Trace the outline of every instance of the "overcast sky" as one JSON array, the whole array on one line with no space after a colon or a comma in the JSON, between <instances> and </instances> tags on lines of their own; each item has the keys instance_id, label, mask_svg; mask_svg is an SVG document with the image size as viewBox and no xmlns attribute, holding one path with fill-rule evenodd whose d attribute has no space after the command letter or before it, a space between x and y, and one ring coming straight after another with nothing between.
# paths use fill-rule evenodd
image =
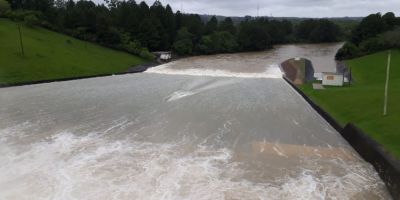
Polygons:
<instances>
[{"instance_id":1,"label":"overcast sky","mask_svg":"<svg viewBox=\"0 0 400 200\"><path fill-rule=\"evenodd\" d=\"M244 16L246 15L257 16L257 8L259 5L259 16L273 16L280 17L284 16L289 17L333 17L356 16L365 16L369 14L378 12L385 13L390 11L395 13L398 17L400 14L400 0L161 0L163 5L170 4L175 11L182 9L185 13L193 13L232 16ZM145 0L149 5L153 4L154 0ZM98 2L102 2L104 0L95 0ZM142 0L136 0L137 3Z\"/></svg>"}]
</instances>

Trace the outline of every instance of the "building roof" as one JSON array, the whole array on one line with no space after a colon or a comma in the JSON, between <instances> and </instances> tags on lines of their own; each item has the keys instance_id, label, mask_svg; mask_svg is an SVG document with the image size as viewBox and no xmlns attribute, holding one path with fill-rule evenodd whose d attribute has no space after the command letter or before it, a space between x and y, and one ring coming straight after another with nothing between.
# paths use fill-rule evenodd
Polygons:
<instances>
[{"instance_id":1,"label":"building roof","mask_svg":"<svg viewBox=\"0 0 400 200\"><path fill-rule=\"evenodd\" d=\"M169 51L155 51L157 52L153 52L151 53L158 54L170 54L173 52Z\"/></svg>"},{"instance_id":2,"label":"building roof","mask_svg":"<svg viewBox=\"0 0 400 200\"><path fill-rule=\"evenodd\" d=\"M322 75L341 75L342 77L343 73L329 72L322 72Z\"/></svg>"}]
</instances>

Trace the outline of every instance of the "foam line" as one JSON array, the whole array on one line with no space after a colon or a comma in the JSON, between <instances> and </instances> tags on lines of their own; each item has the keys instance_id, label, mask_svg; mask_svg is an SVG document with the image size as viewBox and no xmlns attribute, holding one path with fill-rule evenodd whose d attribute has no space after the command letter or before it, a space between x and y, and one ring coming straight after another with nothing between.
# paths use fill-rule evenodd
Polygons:
<instances>
[{"instance_id":1,"label":"foam line","mask_svg":"<svg viewBox=\"0 0 400 200\"><path fill-rule=\"evenodd\" d=\"M225 70L215 69L194 69L196 68L188 69L176 69L170 68L169 64L166 64L153 68L148 69L145 73L155 73L159 74L178 75L202 76L221 77L227 77L250 78L282 78L282 73L279 68L278 65L272 65L266 68L265 72L256 73L234 72Z\"/></svg>"}]
</instances>

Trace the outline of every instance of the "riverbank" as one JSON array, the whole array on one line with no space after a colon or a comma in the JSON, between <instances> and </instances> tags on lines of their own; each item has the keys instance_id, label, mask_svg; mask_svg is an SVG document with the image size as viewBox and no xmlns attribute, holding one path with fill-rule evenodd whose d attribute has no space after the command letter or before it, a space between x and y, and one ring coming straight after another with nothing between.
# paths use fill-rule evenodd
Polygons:
<instances>
[{"instance_id":1,"label":"riverbank","mask_svg":"<svg viewBox=\"0 0 400 200\"><path fill-rule=\"evenodd\" d=\"M313 90L311 83L300 87L302 91L320 106L334 117L343 126L348 123L353 123L358 126L370 136L381 144L389 151L399 159L400 157L400 123L400 104L397 103L400 98L400 68L396 67L400 65L400 50L392 50L391 69L390 73L388 107L388 116L383 116L384 91L386 74L387 58L387 51L377 53L359 58L346 61L352 72L353 82L351 86L339 87L329 87L324 90Z\"/></svg>"},{"instance_id":2,"label":"riverbank","mask_svg":"<svg viewBox=\"0 0 400 200\"><path fill-rule=\"evenodd\" d=\"M20 85L34 83L38 83L76 79L117 74L126 72L134 66L139 66L148 63L148 61L130 54L102 47L92 43L83 41L61 34L37 27L33 28L21 24L23 51L22 51L19 36L18 27L16 23L6 19L0 19L0 85L5 86Z\"/></svg>"},{"instance_id":3,"label":"riverbank","mask_svg":"<svg viewBox=\"0 0 400 200\"><path fill-rule=\"evenodd\" d=\"M387 57L387 51L355 59L346 62L352 71L353 81L352 86L338 87L329 87L324 90L313 90L311 84L307 84L299 87L295 86L286 79L298 93L348 141L364 159L372 164L385 182L394 199L400 198L400 135L399 131L400 111L400 106L396 103L400 97L400 69L392 67L389 85L389 114L383 117L383 99ZM392 50L392 66L397 66L400 64L400 50Z\"/></svg>"},{"instance_id":4,"label":"riverbank","mask_svg":"<svg viewBox=\"0 0 400 200\"><path fill-rule=\"evenodd\" d=\"M321 107L317 104L298 87L291 82L287 77L283 77L286 82L296 91L297 91L299 95L303 97L306 102L323 118L339 133L340 133L345 140L359 153L362 158L374 166L379 175L386 185L393 198L396 199L400 197L400 161L385 149L385 147L380 144L375 140L352 123L349 123L345 125L341 125L340 123Z\"/></svg>"},{"instance_id":5,"label":"riverbank","mask_svg":"<svg viewBox=\"0 0 400 200\"><path fill-rule=\"evenodd\" d=\"M117 75L121 75L137 73L141 73L147 70L148 68L157 66L160 63L147 63L145 64L136 66L129 69L125 72L121 72L110 74L103 74L87 76L83 76L67 78L54 79L44 80L33 81L17 83L4 84L0 84L0 88L12 87L19 86L29 85L47 83L65 81L77 80L84 79L102 77Z\"/></svg>"}]
</instances>

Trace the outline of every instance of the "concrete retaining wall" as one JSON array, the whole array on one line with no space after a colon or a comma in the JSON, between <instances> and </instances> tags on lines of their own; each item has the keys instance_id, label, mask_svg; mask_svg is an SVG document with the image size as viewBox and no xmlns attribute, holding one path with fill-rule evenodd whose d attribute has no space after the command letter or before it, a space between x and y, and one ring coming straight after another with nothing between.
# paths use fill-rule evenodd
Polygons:
<instances>
[{"instance_id":1,"label":"concrete retaining wall","mask_svg":"<svg viewBox=\"0 0 400 200\"><path fill-rule=\"evenodd\" d=\"M298 88L289 80L285 77L283 77L285 81L289 83L314 109L318 113L334 128L338 131L359 154L362 158L373 165L375 169L378 173L381 178L385 183L388 189L392 196L395 200L400 199L400 160L397 159L391 154L384 149L384 147L371 138L360 129L354 125L350 123L343 128L336 120L320 107L316 104Z\"/></svg>"},{"instance_id":2,"label":"concrete retaining wall","mask_svg":"<svg viewBox=\"0 0 400 200\"><path fill-rule=\"evenodd\" d=\"M384 149L382 145L381 145L371 138L360 129L353 124L349 123L345 127L341 133L342 135L361 156L367 161L372 164L388 188L391 194L394 199L400 199L400 161Z\"/></svg>"}]
</instances>

